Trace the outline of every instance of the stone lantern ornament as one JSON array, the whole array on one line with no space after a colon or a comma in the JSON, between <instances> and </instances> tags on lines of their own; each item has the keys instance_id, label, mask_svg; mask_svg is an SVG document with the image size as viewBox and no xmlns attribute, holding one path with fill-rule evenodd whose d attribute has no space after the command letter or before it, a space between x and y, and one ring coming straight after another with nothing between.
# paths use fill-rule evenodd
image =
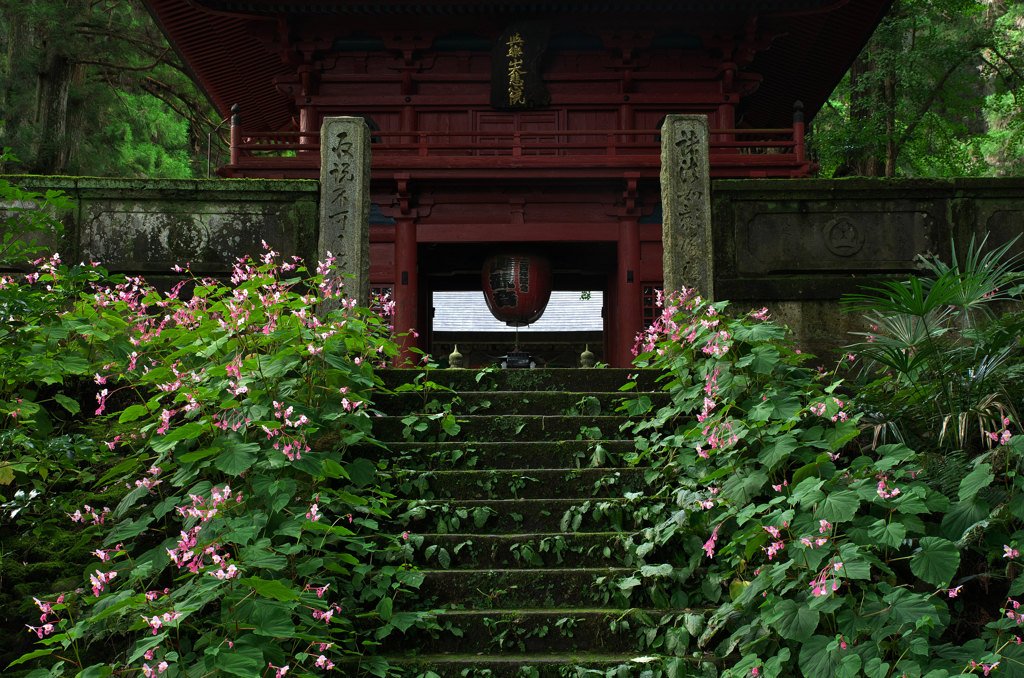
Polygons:
<instances>
[{"instance_id":1,"label":"stone lantern ornament","mask_svg":"<svg viewBox=\"0 0 1024 678\"><path fill-rule=\"evenodd\" d=\"M504 368L535 368L537 361L526 352L520 351L518 343L518 327L530 325L540 319L550 298L552 287L551 265L547 259L533 254L503 254L489 257L484 263L482 273L482 288L488 309L496 319L516 328L515 348L511 352L496 361Z\"/></svg>"}]
</instances>

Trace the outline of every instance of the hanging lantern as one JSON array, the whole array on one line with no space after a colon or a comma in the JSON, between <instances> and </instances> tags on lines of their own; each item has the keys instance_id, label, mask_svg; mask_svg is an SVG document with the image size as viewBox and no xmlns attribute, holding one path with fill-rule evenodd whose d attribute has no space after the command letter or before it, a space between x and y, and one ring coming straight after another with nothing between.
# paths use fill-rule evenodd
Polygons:
<instances>
[{"instance_id":1,"label":"hanging lantern","mask_svg":"<svg viewBox=\"0 0 1024 678\"><path fill-rule=\"evenodd\" d=\"M540 319L550 298L552 285L551 266L547 259L533 255L516 254L492 256L485 260L482 273L482 286L487 307L494 317L510 326L526 326Z\"/></svg>"}]
</instances>

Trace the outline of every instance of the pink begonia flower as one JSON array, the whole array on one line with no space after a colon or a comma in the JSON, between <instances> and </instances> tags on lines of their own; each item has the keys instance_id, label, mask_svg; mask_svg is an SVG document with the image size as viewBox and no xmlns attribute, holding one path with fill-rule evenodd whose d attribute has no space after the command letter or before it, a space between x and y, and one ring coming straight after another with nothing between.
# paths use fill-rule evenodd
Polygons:
<instances>
[{"instance_id":1,"label":"pink begonia flower","mask_svg":"<svg viewBox=\"0 0 1024 678\"><path fill-rule=\"evenodd\" d=\"M1015 558L1020 556L1019 551L1010 547L1009 545L1004 545L1004 551L1003 558Z\"/></svg>"}]
</instances>

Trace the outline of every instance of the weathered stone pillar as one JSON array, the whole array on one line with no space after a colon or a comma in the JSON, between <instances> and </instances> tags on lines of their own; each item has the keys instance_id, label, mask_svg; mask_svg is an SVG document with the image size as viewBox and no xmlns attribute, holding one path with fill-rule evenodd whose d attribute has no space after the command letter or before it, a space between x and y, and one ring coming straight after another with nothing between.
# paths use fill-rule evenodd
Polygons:
<instances>
[{"instance_id":1,"label":"weathered stone pillar","mask_svg":"<svg viewBox=\"0 0 1024 678\"><path fill-rule=\"evenodd\" d=\"M331 117L324 120L321 130L321 186L318 257L323 262L330 251L334 256L338 272L343 275L353 275L354 279L346 278L344 283L345 297L356 299L359 305L368 306L370 293L369 276L369 243L370 169L371 159L369 130L364 120L358 117Z\"/></svg>"},{"instance_id":2,"label":"weathered stone pillar","mask_svg":"<svg viewBox=\"0 0 1024 678\"><path fill-rule=\"evenodd\" d=\"M661 184L663 211L663 266L664 288L666 293L684 288L696 288L704 299L714 299L709 162L709 123L706 115L667 115L662 129Z\"/></svg>"}]
</instances>

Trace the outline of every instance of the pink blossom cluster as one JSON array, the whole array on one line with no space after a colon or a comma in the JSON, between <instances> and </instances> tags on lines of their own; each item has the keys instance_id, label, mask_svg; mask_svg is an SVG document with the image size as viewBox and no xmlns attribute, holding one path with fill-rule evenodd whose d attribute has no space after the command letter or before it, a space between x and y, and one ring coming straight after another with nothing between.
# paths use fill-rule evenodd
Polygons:
<instances>
[{"instance_id":1,"label":"pink blossom cluster","mask_svg":"<svg viewBox=\"0 0 1024 678\"><path fill-rule=\"evenodd\" d=\"M981 668L984 676L988 676L992 670L998 666L1000 662L995 662L991 664L979 663L972 660L971 665L972 672L976 668Z\"/></svg>"},{"instance_id":2,"label":"pink blossom cluster","mask_svg":"<svg viewBox=\"0 0 1024 678\"><path fill-rule=\"evenodd\" d=\"M220 507L231 499L232 492L229 485L225 485L222 489L215 486L211 490L211 497L209 501L198 495L190 495L192 506L182 506L176 507L177 512L184 517L198 518L203 522L209 522L220 513ZM242 493L238 492L235 498L235 503L240 503L243 497Z\"/></svg>"},{"instance_id":3,"label":"pink blossom cluster","mask_svg":"<svg viewBox=\"0 0 1024 678\"><path fill-rule=\"evenodd\" d=\"M117 571L102 572L96 569L95 574L90 574L90 581L93 593L93 595L98 597L105 587L105 584L113 580L117 575Z\"/></svg>"},{"instance_id":4,"label":"pink blossom cluster","mask_svg":"<svg viewBox=\"0 0 1024 678\"><path fill-rule=\"evenodd\" d=\"M875 477L879 480L876 491L879 496L884 499L890 499L900 495L900 490L895 485L889 486L890 480L884 476L880 475Z\"/></svg>"},{"instance_id":5,"label":"pink blossom cluster","mask_svg":"<svg viewBox=\"0 0 1024 678\"><path fill-rule=\"evenodd\" d=\"M40 621L41 626L37 627L26 625L30 632L35 633L41 639L53 633L55 629L54 625L49 619L50 615L56 617L53 621L60 622L59 618L53 610L52 606L63 604L64 596L62 595L53 603L39 600L37 597L32 599L41 612Z\"/></svg>"},{"instance_id":6,"label":"pink blossom cluster","mask_svg":"<svg viewBox=\"0 0 1024 678\"><path fill-rule=\"evenodd\" d=\"M312 590L316 593L318 598L322 598L323 596L329 588L330 584L328 583L321 587L315 587L311 585L306 585L304 590Z\"/></svg>"},{"instance_id":7,"label":"pink blossom cluster","mask_svg":"<svg viewBox=\"0 0 1024 678\"><path fill-rule=\"evenodd\" d=\"M342 610L340 606L336 605L332 605L326 610L313 610L312 613L313 618L317 620L321 620L328 624L329 624L335 613L341 614Z\"/></svg>"},{"instance_id":8,"label":"pink blossom cluster","mask_svg":"<svg viewBox=\"0 0 1024 678\"><path fill-rule=\"evenodd\" d=\"M166 671L169 667L168 663L165 661L161 661L155 668L151 667L147 664L142 664L142 671L145 678L153 678L153 676L161 674Z\"/></svg>"},{"instance_id":9,"label":"pink blossom cluster","mask_svg":"<svg viewBox=\"0 0 1024 678\"><path fill-rule=\"evenodd\" d=\"M718 524L714 529L710 538L702 547L708 558L713 558L716 546L716 542L718 538L718 531L722 524Z\"/></svg>"},{"instance_id":10,"label":"pink blossom cluster","mask_svg":"<svg viewBox=\"0 0 1024 678\"><path fill-rule=\"evenodd\" d=\"M285 665L280 667L274 665L268 662L268 667L275 670L275 678L284 678L285 674L289 671L290 667L289 665Z\"/></svg>"},{"instance_id":11,"label":"pink blossom cluster","mask_svg":"<svg viewBox=\"0 0 1024 678\"><path fill-rule=\"evenodd\" d=\"M1020 555L1018 550L1008 545L1004 545L1004 551L1003 558L1016 558Z\"/></svg>"},{"instance_id":12,"label":"pink blossom cluster","mask_svg":"<svg viewBox=\"0 0 1024 678\"><path fill-rule=\"evenodd\" d=\"M153 635L157 635L160 628L178 619L182 616L181 613L174 611L164 612L162 615L155 615L151 617L142 616L142 618L150 627Z\"/></svg>"},{"instance_id":13,"label":"pink blossom cluster","mask_svg":"<svg viewBox=\"0 0 1024 678\"><path fill-rule=\"evenodd\" d=\"M834 573L839 571L842 567L844 563L833 561L820 572L811 583L812 595L816 597L826 595L831 592L837 591L839 587L839 583L838 579L834 578ZM833 578L828 578L833 575Z\"/></svg>"},{"instance_id":14,"label":"pink blossom cluster","mask_svg":"<svg viewBox=\"0 0 1024 678\"><path fill-rule=\"evenodd\" d=\"M767 555L770 562L778 551L782 550L786 547L783 541L777 541L772 543L767 547L762 547L762 549Z\"/></svg>"},{"instance_id":15,"label":"pink blossom cluster","mask_svg":"<svg viewBox=\"0 0 1024 678\"><path fill-rule=\"evenodd\" d=\"M314 663L316 667L325 669L330 670L335 667L334 663L325 656L321 654Z\"/></svg>"},{"instance_id":16,"label":"pink blossom cluster","mask_svg":"<svg viewBox=\"0 0 1024 678\"><path fill-rule=\"evenodd\" d=\"M123 550L123 544L119 543L113 549L97 549L91 552L92 554L98 557L102 562L106 562L110 561L112 557L111 555Z\"/></svg>"},{"instance_id":17,"label":"pink blossom cluster","mask_svg":"<svg viewBox=\"0 0 1024 678\"><path fill-rule=\"evenodd\" d=\"M66 514L72 521L85 523L91 521L91 524L96 525L102 524L109 513L111 513L111 509L104 507L101 512L97 512L97 510L88 505L84 505L81 510L77 510L72 514Z\"/></svg>"}]
</instances>

